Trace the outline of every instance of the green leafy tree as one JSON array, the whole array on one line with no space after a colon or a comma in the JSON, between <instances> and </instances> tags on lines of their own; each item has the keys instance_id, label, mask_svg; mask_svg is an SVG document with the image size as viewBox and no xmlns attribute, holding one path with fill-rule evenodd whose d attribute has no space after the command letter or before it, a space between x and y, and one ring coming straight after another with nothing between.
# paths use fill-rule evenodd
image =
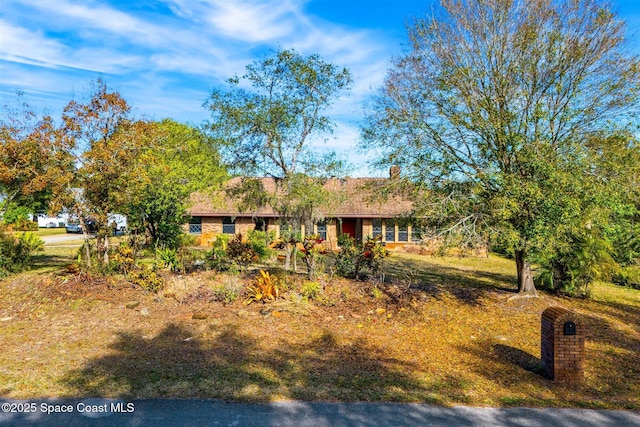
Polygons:
<instances>
[{"instance_id":1,"label":"green leafy tree","mask_svg":"<svg viewBox=\"0 0 640 427\"><path fill-rule=\"evenodd\" d=\"M536 255L562 243L564 237L590 226L599 226L607 219L613 192L598 193L607 186L593 172L596 152L588 147L590 136L603 129L611 118L624 125L637 107L640 78L639 60L625 51L624 25L606 6L595 0L465 0L443 2L430 17L415 20L408 30L411 50L395 61L378 96L373 101L363 132L363 146L380 149L382 164L402 165L405 177L428 188L430 196L418 201L427 213L437 211L437 222L441 229L464 229L485 236L491 231L512 247L517 267L519 292L535 292L530 264Z\"/></svg>"},{"instance_id":2,"label":"green leafy tree","mask_svg":"<svg viewBox=\"0 0 640 427\"><path fill-rule=\"evenodd\" d=\"M319 156L310 147L311 140L332 131L332 124L325 111L351 84L351 75L347 69L341 69L324 61L317 55L303 56L293 50L280 50L273 56L246 66L246 73L242 78L234 77L228 80L229 91L214 90L205 105L211 112L210 129L215 138L228 142L228 163L248 177L235 191L247 195L245 207L262 203L270 205L282 219L283 230L289 230L288 235L284 236L287 247L286 268L300 238L296 233L301 224L313 225L317 208L328 196L322 186L322 177L334 174L344 166L334 155ZM261 176L273 177L277 184L276 190L267 193L256 178ZM243 88L250 85L252 92Z\"/></svg>"},{"instance_id":3,"label":"green leafy tree","mask_svg":"<svg viewBox=\"0 0 640 427\"><path fill-rule=\"evenodd\" d=\"M640 142L638 138L638 128L626 132L608 133L604 135L595 135L590 142L590 146L593 151L599 153L596 172L607 185L609 191L615 191L615 197L611 207L612 217L603 230L603 234L607 241L611 242L613 248L612 255L615 261L624 266L640 264Z\"/></svg>"},{"instance_id":4,"label":"green leafy tree","mask_svg":"<svg viewBox=\"0 0 640 427\"><path fill-rule=\"evenodd\" d=\"M150 149L141 156L141 162L146 165L146 172L149 178L145 185L141 187L139 193L126 208L130 224L135 228L144 229L155 246L166 246L174 249L180 244L183 225L187 220L191 192L218 189L227 176L226 170L222 164L216 143L198 129L166 118L161 122L149 123L148 133L152 135L155 142Z\"/></svg>"}]
</instances>

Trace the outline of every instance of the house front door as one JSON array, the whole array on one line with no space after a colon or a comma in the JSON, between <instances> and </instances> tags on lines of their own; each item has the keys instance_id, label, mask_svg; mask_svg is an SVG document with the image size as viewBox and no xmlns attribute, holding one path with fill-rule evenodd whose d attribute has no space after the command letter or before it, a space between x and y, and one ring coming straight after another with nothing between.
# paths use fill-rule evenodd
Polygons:
<instances>
[{"instance_id":1,"label":"house front door","mask_svg":"<svg viewBox=\"0 0 640 427\"><path fill-rule=\"evenodd\" d=\"M358 238L357 237L356 228L356 219L343 219L342 222L342 232L343 234L347 234L354 239Z\"/></svg>"}]
</instances>

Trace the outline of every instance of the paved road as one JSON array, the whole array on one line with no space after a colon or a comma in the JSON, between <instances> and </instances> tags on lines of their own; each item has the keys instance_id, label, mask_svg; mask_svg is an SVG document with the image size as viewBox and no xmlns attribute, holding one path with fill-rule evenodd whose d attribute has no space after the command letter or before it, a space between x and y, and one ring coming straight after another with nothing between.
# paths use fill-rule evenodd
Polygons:
<instances>
[{"instance_id":1,"label":"paved road","mask_svg":"<svg viewBox=\"0 0 640 427\"><path fill-rule=\"evenodd\" d=\"M0 426L204 426L237 427L250 426L317 427L430 426L443 427L472 426L505 426L540 427L544 426L603 427L640 426L640 413L628 411L609 411L574 409L490 408L457 407L447 408L423 404L365 403L314 403L293 401L262 404L244 404L205 400L146 400L122 401L102 399L20 401L1 399ZM29 413L7 412L12 411L35 410ZM53 412L63 410L70 412L65 413Z\"/></svg>"},{"instance_id":2,"label":"paved road","mask_svg":"<svg viewBox=\"0 0 640 427\"><path fill-rule=\"evenodd\" d=\"M45 243L45 245L49 246L58 244L70 241L79 240L83 240L83 235L75 233L68 233L66 234L58 234L46 236L41 236Z\"/></svg>"}]
</instances>

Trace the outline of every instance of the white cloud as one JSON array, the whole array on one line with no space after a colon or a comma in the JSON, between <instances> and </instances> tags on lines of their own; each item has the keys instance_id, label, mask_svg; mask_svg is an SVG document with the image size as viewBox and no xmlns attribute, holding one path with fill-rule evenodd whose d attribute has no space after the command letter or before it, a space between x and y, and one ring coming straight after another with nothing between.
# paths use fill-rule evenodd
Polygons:
<instances>
[{"instance_id":1,"label":"white cloud","mask_svg":"<svg viewBox=\"0 0 640 427\"><path fill-rule=\"evenodd\" d=\"M262 1L240 0L233 1L221 0L209 0L197 2L182 0L167 0L166 2L176 16L206 25L212 26L211 31L225 37L240 41L252 43L267 42L282 39L291 35L297 26L296 18L303 3L286 1Z\"/></svg>"},{"instance_id":2,"label":"white cloud","mask_svg":"<svg viewBox=\"0 0 640 427\"><path fill-rule=\"evenodd\" d=\"M224 35L235 39L253 43L271 41L291 35L297 25L293 20L291 14L294 10L291 4L287 2L266 2L268 3L216 1L213 8L209 13L206 19Z\"/></svg>"},{"instance_id":3,"label":"white cloud","mask_svg":"<svg viewBox=\"0 0 640 427\"><path fill-rule=\"evenodd\" d=\"M77 2L66 0L58 0L54 2L47 0L27 0L22 3L30 4L45 13L47 17L57 16L59 19L52 19L51 27L62 26L68 30L75 29L84 34L86 38L100 38L103 32L114 34L144 44L157 45L163 41L163 32L159 27L112 8L91 2ZM91 31L82 31L87 28Z\"/></svg>"},{"instance_id":4,"label":"white cloud","mask_svg":"<svg viewBox=\"0 0 640 427\"><path fill-rule=\"evenodd\" d=\"M166 0L162 3L171 10L173 14L140 13L99 0L78 1L72 0L3 0L2 38L0 42L0 62L2 77L0 92L4 94L20 88L44 100L55 100L60 109L77 93L84 94L87 82L102 73L110 87L119 90L136 110L156 118L170 117L198 123L208 115L201 106L211 90L233 75L243 75L245 66L260 58L269 48L294 48L304 55L316 53L337 66L349 68L354 76L354 87L350 96L339 99L329 112L338 123L334 134L328 136L327 144L318 143L318 147L353 153L359 132L352 124L360 113L360 105L372 87L378 86L384 75L378 68L386 67L388 46L383 36L373 31L349 28L305 14L305 1L289 0Z\"/></svg>"},{"instance_id":5,"label":"white cloud","mask_svg":"<svg viewBox=\"0 0 640 427\"><path fill-rule=\"evenodd\" d=\"M0 58L11 61L47 67L57 67L65 64L61 63L58 58L60 58L64 49L63 45L57 41L46 38L42 32L35 32L22 27L12 25L11 23L4 20L0 20L0 28L2 28L2 44L0 48Z\"/></svg>"}]
</instances>

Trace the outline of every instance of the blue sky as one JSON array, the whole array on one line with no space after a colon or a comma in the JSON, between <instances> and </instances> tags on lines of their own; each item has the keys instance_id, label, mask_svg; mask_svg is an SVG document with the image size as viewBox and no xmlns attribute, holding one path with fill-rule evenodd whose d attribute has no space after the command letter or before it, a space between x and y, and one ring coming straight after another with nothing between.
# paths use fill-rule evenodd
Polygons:
<instances>
[{"instance_id":1,"label":"blue sky","mask_svg":"<svg viewBox=\"0 0 640 427\"><path fill-rule=\"evenodd\" d=\"M0 97L3 103L11 102L17 90L23 91L27 102L40 111L45 110L57 117L71 99L80 99L87 94L90 81L102 75L110 87L119 91L135 109L136 114L158 119L166 117L196 124L207 118L207 113L201 106L212 89L221 86L228 77L243 74L245 66L277 48L294 48L303 54L318 53L327 61L350 69L354 77L354 86L350 94L338 101L331 113L338 126L324 146L346 154L355 162L361 162L365 156L353 154L358 137L358 121L365 100L382 81L391 58L402 52L405 35L404 25L407 19L429 10L431 0L175 0L152 1L148 0L3 0L0 12ZM634 50L640 53L640 0L613 0L613 4L633 32Z\"/></svg>"}]
</instances>

